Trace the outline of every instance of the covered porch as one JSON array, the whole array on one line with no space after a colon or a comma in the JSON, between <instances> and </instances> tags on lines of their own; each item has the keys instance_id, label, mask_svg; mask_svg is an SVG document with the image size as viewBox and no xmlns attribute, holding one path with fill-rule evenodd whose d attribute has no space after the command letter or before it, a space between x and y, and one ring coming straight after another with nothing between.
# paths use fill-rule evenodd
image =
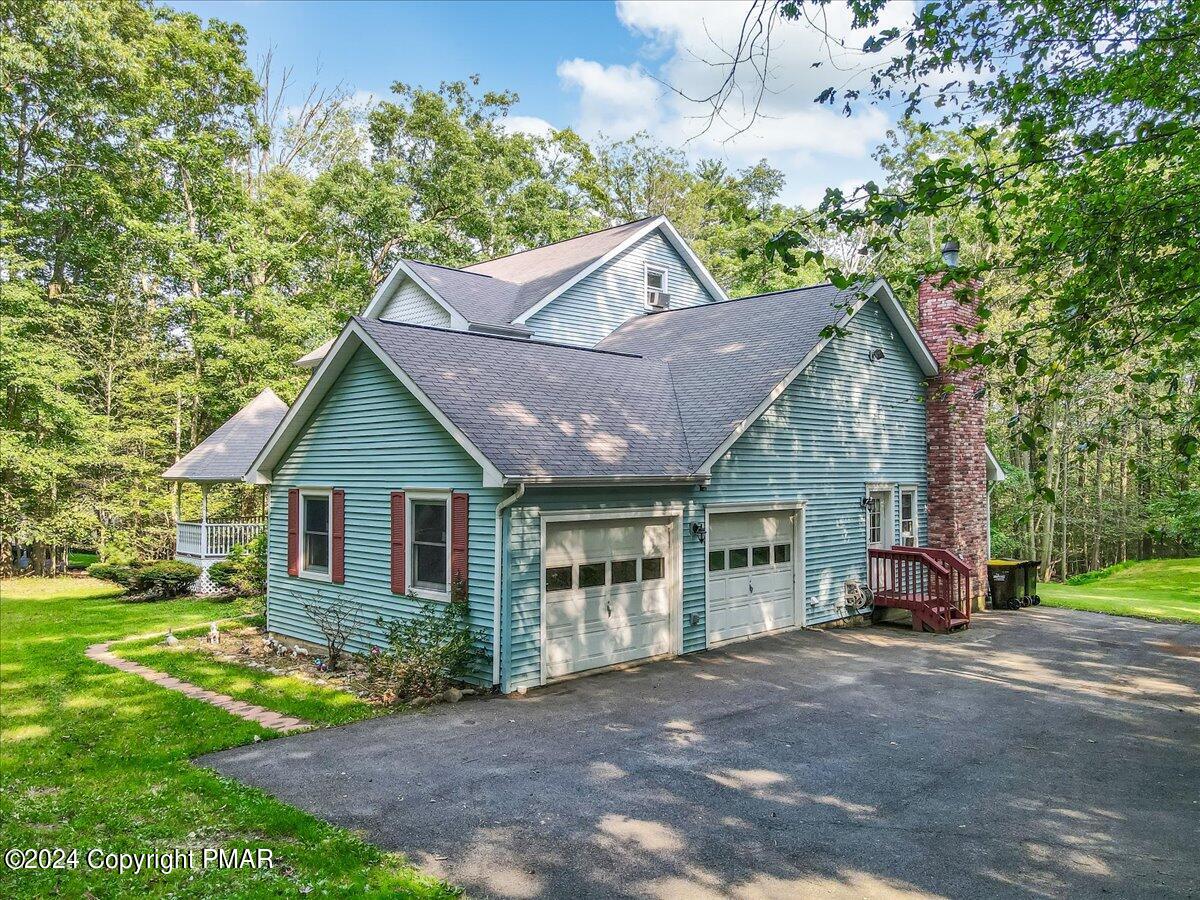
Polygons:
<instances>
[{"instance_id":1,"label":"covered porch","mask_svg":"<svg viewBox=\"0 0 1200 900\"><path fill-rule=\"evenodd\" d=\"M163 473L163 478L174 482L175 559L198 565L203 572L195 588L197 593L206 593L214 588L207 576L207 570L214 563L227 558L234 547L248 543L264 532L266 525L266 493L264 488L244 485L243 477L287 411L286 405L268 387L188 453ZM198 505L195 494L185 495L186 485L199 487ZM222 485L231 486L213 496L213 489Z\"/></svg>"}]
</instances>

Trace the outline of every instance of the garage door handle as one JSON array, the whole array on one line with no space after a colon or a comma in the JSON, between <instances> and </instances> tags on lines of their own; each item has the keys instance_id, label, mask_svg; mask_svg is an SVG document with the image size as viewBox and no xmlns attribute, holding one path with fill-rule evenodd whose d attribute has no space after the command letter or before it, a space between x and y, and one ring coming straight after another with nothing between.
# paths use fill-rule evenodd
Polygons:
<instances>
[{"instance_id":1,"label":"garage door handle","mask_svg":"<svg viewBox=\"0 0 1200 900\"><path fill-rule=\"evenodd\" d=\"M606 601L606 605L607 615L610 616L612 612L611 607L611 603Z\"/></svg>"},{"instance_id":2,"label":"garage door handle","mask_svg":"<svg viewBox=\"0 0 1200 900\"><path fill-rule=\"evenodd\" d=\"M748 581L748 588L751 593L755 592L754 591L753 585L752 581Z\"/></svg>"}]
</instances>

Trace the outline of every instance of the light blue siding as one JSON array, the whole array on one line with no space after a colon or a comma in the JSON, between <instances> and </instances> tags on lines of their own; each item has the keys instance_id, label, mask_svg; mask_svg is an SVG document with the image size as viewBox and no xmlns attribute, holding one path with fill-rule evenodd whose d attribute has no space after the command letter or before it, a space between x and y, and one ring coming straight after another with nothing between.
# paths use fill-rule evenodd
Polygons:
<instances>
[{"instance_id":1,"label":"light blue siding","mask_svg":"<svg viewBox=\"0 0 1200 900\"><path fill-rule=\"evenodd\" d=\"M502 659L505 690L538 684L540 676L540 510L629 508L683 503L683 651L690 652L706 647L705 598L706 546L690 534L691 523L703 523L706 505L728 502L806 500L804 624L813 625L847 615L839 603L846 577L865 578L866 549L865 516L861 503L867 483L885 482L918 487L918 516L922 540L925 532L925 429L922 374L882 309L872 301L850 322L847 335L836 338L714 466L712 481L705 491L696 487L532 490L512 511L504 598L506 629ZM885 360L868 362L869 350L883 347ZM898 493L893 502L894 517L898 517Z\"/></svg>"},{"instance_id":2,"label":"light blue siding","mask_svg":"<svg viewBox=\"0 0 1200 900\"><path fill-rule=\"evenodd\" d=\"M451 315L411 279L405 278L402 285L389 300L379 316L379 319L425 326L449 328L451 324Z\"/></svg>"},{"instance_id":3,"label":"light blue siding","mask_svg":"<svg viewBox=\"0 0 1200 900\"><path fill-rule=\"evenodd\" d=\"M921 541L924 537L926 433L922 373L879 304L870 301L850 322L848 335L834 339L714 467L708 502L772 499L806 499L806 575L805 624L812 625L844 616L847 611L839 606L846 577L865 578L866 516L861 504L868 482L917 487ZM871 349L882 348L886 357L877 363L867 360ZM899 497L893 488L893 517L898 520ZM693 645L704 636L685 633Z\"/></svg>"},{"instance_id":4,"label":"light blue siding","mask_svg":"<svg viewBox=\"0 0 1200 900\"><path fill-rule=\"evenodd\" d=\"M303 607L330 598L361 608L361 628L349 648L360 653L383 638L376 619L412 615L420 605L390 591L390 491L425 487L469 492L469 605L472 624L485 634L484 647L490 653L493 620L495 509L501 491L482 487L482 470L368 349L359 349L276 470L270 490L268 626L274 632L320 644L323 639ZM337 487L345 490L345 584L338 585L287 575L287 492L290 487ZM480 676L490 684L490 671Z\"/></svg>"},{"instance_id":5,"label":"light blue siding","mask_svg":"<svg viewBox=\"0 0 1200 900\"><path fill-rule=\"evenodd\" d=\"M673 247L660 232L655 231L577 283L528 320L526 324L537 339L592 347L630 318L645 314L644 291L644 271L647 263L664 268L668 273L668 286L672 308L695 306L714 300Z\"/></svg>"}]
</instances>

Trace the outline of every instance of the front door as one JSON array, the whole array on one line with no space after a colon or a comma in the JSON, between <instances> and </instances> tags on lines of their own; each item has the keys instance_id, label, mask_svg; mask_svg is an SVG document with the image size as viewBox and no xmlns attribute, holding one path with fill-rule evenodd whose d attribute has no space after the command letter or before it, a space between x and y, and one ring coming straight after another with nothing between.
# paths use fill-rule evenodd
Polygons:
<instances>
[{"instance_id":1,"label":"front door","mask_svg":"<svg viewBox=\"0 0 1200 900\"><path fill-rule=\"evenodd\" d=\"M892 503L892 490L871 490L868 495L871 502L868 508L867 528L868 538L868 545L871 549L888 550L894 545Z\"/></svg>"}]
</instances>

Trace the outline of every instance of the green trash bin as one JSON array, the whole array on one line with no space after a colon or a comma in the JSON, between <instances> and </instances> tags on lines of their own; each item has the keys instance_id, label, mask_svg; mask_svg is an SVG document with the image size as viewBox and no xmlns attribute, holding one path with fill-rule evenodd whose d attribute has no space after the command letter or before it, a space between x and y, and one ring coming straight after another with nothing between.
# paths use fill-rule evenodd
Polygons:
<instances>
[{"instance_id":1,"label":"green trash bin","mask_svg":"<svg viewBox=\"0 0 1200 900\"><path fill-rule=\"evenodd\" d=\"M1018 560L1004 559L993 559L988 561L988 584L991 607L998 610L1015 610L1021 608L1021 597L1024 593L1026 576L1022 562Z\"/></svg>"},{"instance_id":2,"label":"green trash bin","mask_svg":"<svg viewBox=\"0 0 1200 900\"><path fill-rule=\"evenodd\" d=\"M1020 563L1024 573L1024 595L1023 600L1025 605L1040 605L1040 597L1037 591L1037 584L1039 563L1035 560L1031 560Z\"/></svg>"}]
</instances>

